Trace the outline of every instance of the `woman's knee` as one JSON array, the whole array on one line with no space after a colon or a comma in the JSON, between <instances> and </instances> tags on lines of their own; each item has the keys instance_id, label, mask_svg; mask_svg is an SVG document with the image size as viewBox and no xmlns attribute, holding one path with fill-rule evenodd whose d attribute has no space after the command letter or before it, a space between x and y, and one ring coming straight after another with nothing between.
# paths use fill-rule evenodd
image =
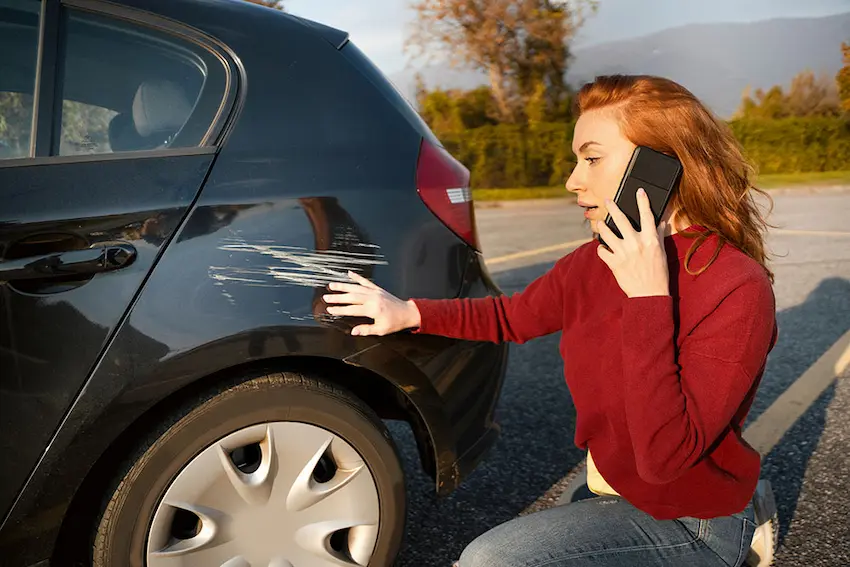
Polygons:
<instances>
[{"instance_id":1,"label":"woman's knee","mask_svg":"<svg viewBox=\"0 0 850 567\"><path fill-rule=\"evenodd\" d=\"M458 567L517 567L516 563L512 561L513 557L509 550L505 548L504 539L497 534L501 525L491 530L482 534L473 540L463 551L458 562Z\"/></svg>"},{"instance_id":2,"label":"woman's knee","mask_svg":"<svg viewBox=\"0 0 850 567\"><path fill-rule=\"evenodd\" d=\"M521 567L527 563L522 559L528 551L527 547L534 544L533 538L529 540L523 537L511 528L512 522L498 526L482 534L475 539L464 549L458 562L458 567Z\"/></svg>"},{"instance_id":3,"label":"woman's knee","mask_svg":"<svg viewBox=\"0 0 850 567\"><path fill-rule=\"evenodd\" d=\"M500 557L500 553L496 550L497 542L496 538L489 537L486 532L474 540L464 549L458 562L458 567L514 567L509 564L504 562L505 557Z\"/></svg>"}]
</instances>

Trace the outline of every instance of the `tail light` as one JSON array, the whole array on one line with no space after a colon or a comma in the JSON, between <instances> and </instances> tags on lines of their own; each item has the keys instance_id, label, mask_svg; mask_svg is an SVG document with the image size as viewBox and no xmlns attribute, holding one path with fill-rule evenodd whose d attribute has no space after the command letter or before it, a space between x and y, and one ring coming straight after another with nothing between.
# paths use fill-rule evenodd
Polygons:
<instances>
[{"instance_id":1,"label":"tail light","mask_svg":"<svg viewBox=\"0 0 850 567\"><path fill-rule=\"evenodd\" d=\"M475 221L472 194L470 187L470 171L442 148L423 139L417 167L416 182L419 195L428 208L449 228L470 246L479 251L479 246Z\"/></svg>"}]
</instances>

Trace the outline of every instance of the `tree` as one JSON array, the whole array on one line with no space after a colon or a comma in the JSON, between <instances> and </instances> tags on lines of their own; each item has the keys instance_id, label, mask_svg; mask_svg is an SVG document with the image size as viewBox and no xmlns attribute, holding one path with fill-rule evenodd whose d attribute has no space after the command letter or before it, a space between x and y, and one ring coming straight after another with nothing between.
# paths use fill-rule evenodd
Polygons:
<instances>
[{"instance_id":1,"label":"tree","mask_svg":"<svg viewBox=\"0 0 850 567\"><path fill-rule=\"evenodd\" d=\"M547 107L547 92L544 84L540 82L535 87L534 91L525 103L525 113L528 123L532 125L545 122L549 113Z\"/></svg>"},{"instance_id":2,"label":"tree","mask_svg":"<svg viewBox=\"0 0 850 567\"><path fill-rule=\"evenodd\" d=\"M843 66L836 76L836 82L838 86L838 90L842 108L845 112L850 112L850 44L842 43L841 47L843 55Z\"/></svg>"},{"instance_id":3,"label":"tree","mask_svg":"<svg viewBox=\"0 0 850 567\"><path fill-rule=\"evenodd\" d=\"M834 116L840 114L840 103L837 84L832 78L825 75L816 78L814 73L810 71L804 71L796 76L792 81L787 100L789 113L793 116Z\"/></svg>"},{"instance_id":4,"label":"tree","mask_svg":"<svg viewBox=\"0 0 850 567\"><path fill-rule=\"evenodd\" d=\"M63 104L60 149L61 155L74 155L92 153L105 153L110 151L109 138L109 125L112 119L117 113L109 109L64 99Z\"/></svg>"},{"instance_id":5,"label":"tree","mask_svg":"<svg viewBox=\"0 0 850 567\"><path fill-rule=\"evenodd\" d=\"M283 0L245 0L245 1L264 6L280 10L284 10Z\"/></svg>"},{"instance_id":6,"label":"tree","mask_svg":"<svg viewBox=\"0 0 850 567\"><path fill-rule=\"evenodd\" d=\"M6 92L0 92L0 158L23 157L28 156L30 144L30 135L32 124L32 96L24 93Z\"/></svg>"},{"instance_id":7,"label":"tree","mask_svg":"<svg viewBox=\"0 0 850 567\"><path fill-rule=\"evenodd\" d=\"M488 72L491 91L501 119L505 122L522 122L529 102L542 89L546 96L545 106L548 113L556 113L563 108L563 100L569 97L569 90L564 79L570 55L568 45L583 21L586 8L595 9L597 0L414 0L413 6L417 13L413 31L405 47L415 57L425 56L431 59L446 58L453 65L463 65Z\"/></svg>"},{"instance_id":8,"label":"tree","mask_svg":"<svg viewBox=\"0 0 850 567\"><path fill-rule=\"evenodd\" d=\"M418 102L420 115L437 136L462 131L463 127L452 92L438 89L421 93Z\"/></svg>"},{"instance_id":9,"label":"tree","mask_svg":"<svg viewBox=\"0 0 850 567\"><path fill-rule=\"evenodd\" d=\"M766 93L763 89L759 88L754 91L753 96L749 94L750 88L746 89L740 106L736 116L746 118L760 118L777 119L789 116L787 100L781 86L773 86Z\"/></svg>"},{"instance_id":10,"label":"tree","mask_svg":"<svg viewBox=\"0 0 850 567\"><path fill-rule=\"evenodd\" d=\"M808 70L800 73L793 78L787 95L780 86L773 86L766 92L758 88L752 97L748 88L744 93L741 104L736 116L775 119L790 117L835 116L841 114L837 83L825 75L816 78L813 72Z\"/></svg>"},{"instance_id":11,"label":"tree","mask_svg":"<svg viewBox=\"0 0 850 567\"><path fill-rule=\"evenodd\" d=\"M416 99L419 112L423 119L438 136L445 134L456 133L498 123L498 112L492 93L488 87L480 87L469 91L436 89L432 91L425 90L421 78L417 76L417 92Z\"/></svg>"},{"instance_id":12,"label":"tree","mask_svg":"<svg viewBox=\"0 0 850 567\"><path fill-rule=\"evenodd\" d=\"M459 118L465 129L473 129L488 125L493 125L498 123L499 113L491 89L485 86L471 90L458 92L455 93L455 103Z\"/></svg>"}]
</instances>

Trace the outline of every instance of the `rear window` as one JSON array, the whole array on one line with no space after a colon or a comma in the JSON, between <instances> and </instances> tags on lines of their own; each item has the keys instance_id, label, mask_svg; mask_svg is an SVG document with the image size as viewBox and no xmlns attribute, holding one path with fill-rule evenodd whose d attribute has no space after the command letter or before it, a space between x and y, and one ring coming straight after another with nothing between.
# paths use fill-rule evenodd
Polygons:
<instances>
[{"instance_id":1,"label":"rear window","mask_svg":"<svg viewBox=\"0 0 850 567\"><path fill-rule=\"evenodd\" d=\"M442 145L414 108L396 87L364 53L350 41L340 50L343 54L383 95L425 139L437 145Z\"/></svg>"},{"instance_id":2,"label":"rear window","mask_svg":"<svg viewBox=\"0 0 850 567\"><path fill-rule=\"evenodd\" d=\"M61 136L53 153L64 156L189 147L200 145L215 117L226 89L225 71L218 59L196 44L159 31L120 20L84 12L68 11L64 22Z\"/></svg>"}]
</instances>

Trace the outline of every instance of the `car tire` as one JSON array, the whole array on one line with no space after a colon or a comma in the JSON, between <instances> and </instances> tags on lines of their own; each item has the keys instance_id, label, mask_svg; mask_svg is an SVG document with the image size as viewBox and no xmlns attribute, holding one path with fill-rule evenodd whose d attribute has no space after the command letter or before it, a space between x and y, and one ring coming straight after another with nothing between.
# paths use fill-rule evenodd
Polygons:
<instances>
[{"instance_id":1,"label":"car tire","mask_svg":"<svg viewBox=\"0 0 850 567\"><path fill-rule=\"evenodd\" d=\"M355 396L320 378L288 373L275 373L232 383L201 395L162 418L161 425L141 445L117 477L99 517L92 552L93 567L152 567L176 564L308 566L330 564L320 560L327 552L352 563L383 567L392 565L401 545L406 519L406 497L403 472L396 447L385 425L373 411ZM319 462L317 448L324 435L329 439ZM169 557L183 553L187 561L172 563ZM298 562L286 554L301 554ZM249 446L232 447L250 441Z\"/></svg>"}]
</instances>

